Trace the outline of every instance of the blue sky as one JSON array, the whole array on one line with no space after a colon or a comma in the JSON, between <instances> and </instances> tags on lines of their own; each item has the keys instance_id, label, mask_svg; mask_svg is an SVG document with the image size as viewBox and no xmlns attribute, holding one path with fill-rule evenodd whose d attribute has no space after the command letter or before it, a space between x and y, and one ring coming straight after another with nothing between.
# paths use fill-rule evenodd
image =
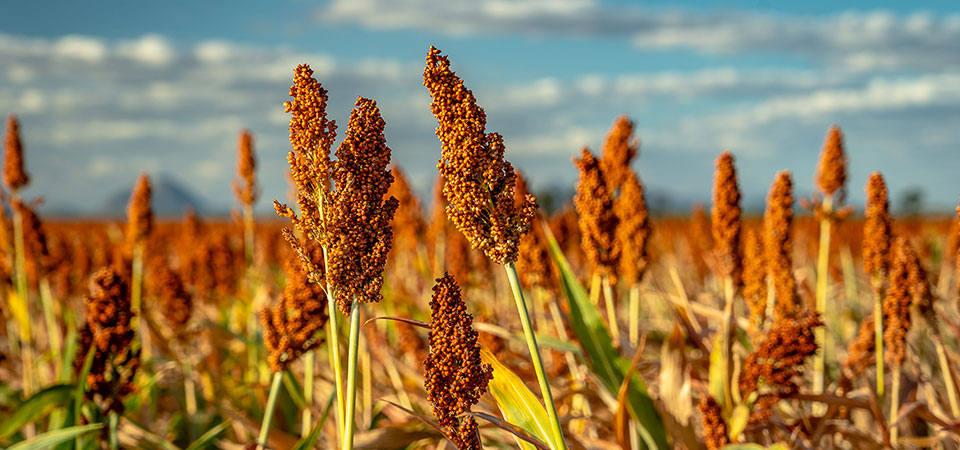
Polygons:
<instances>
[{"instance_id":1,"label":"blue sky","mask_svg":"<svg viewBox=\"0 0 960 450\"><path fill-rule=\"evenodd\" d=\"M865 177L875 169L884 172L894 199L907 189L923 188L928 205L948 211L960 195L960 8L953 2L851 2L691 1L678 3L589 0L378 0L186 2L47 2L6 0L0 20L0 113L21 116L28 170L35 180L27 194L46 197L48 208L95 209L108 196L132 183L138 171L175 177L215 208L230 206L236 135L245 126L256 134L265 212L272 198L285 199L286 118L282 108L295 64L309 62L331 95L330 115L344 126L357 95L377 99L386 120L388 144L421 193L432 184L439 147L421 75L425 53L431 43L444 51L488 112L489 129L504 134L508 157L541 188L574 183L576 174L570 159L585 144L597 150L615 116L626 113L635 120L642 147L635 168L651 191L685 201L709 199L714 156L726 148L736 155L747 203L760 203L777 170L791 169L799 194L809 194L820 147L828 127L835 122L845 131L851 162L849 202L862 205Z\"/></svg>"}]
</instances>

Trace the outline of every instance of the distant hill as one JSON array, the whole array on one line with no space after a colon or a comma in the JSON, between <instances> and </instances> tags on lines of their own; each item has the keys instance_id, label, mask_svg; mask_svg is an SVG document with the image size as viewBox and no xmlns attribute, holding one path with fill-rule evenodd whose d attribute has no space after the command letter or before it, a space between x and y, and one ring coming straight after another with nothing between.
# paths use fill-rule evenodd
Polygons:
<instances>
[{"instance_id":1,"label":"distant hill","mask_svg":"<svg viewBox=\"0 0 960 450\"><path fill-rule=\"evenodd\" d=\"M181 216L188 207L193 209L200 214L207 214L212 213L201 199L178 181L171 177L163 175L151 178L152 192L152 205L155 215L161 217L170 217ZM121 217L126 215L126 210L134 185L130 186L109 196L97 211L96 215L107 217Z\"/></svg>"}]
</instances>

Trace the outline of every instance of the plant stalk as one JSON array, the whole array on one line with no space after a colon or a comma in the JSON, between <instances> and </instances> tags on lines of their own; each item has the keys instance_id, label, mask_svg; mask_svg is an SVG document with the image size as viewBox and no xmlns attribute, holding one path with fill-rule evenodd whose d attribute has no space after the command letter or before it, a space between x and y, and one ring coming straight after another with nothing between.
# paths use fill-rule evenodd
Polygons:
<instances>
[{"instance_id":1,"label":"plant stalk","mask_svg":"<svg viewBox=\"0 0 960 450\"><path fill-rule=\"evenodd\" d=\"M302 412L301 429L301 437L306 436L310 433L312 426L311 408L313 404L313 398L314 390L313 385L315 362L315 350L310 350L305 354L304 361L304 382L303 384L304 398L306 405Z\"/></svg>"},{"instance_id":2,"label":"plant stalk","mask_svg":"<svg viewBox=\"0 0 960 450\"><path fill-rule=\"evenodd\" d=\"M359 304L354 298L351 307L348 349L347 374L347 385L345 394L347 394L343 424L344 437L343 440L343 449L353 449L354 435L357 377L357 367L359 344Z\"/></svg>"},{"instance_id":3,"label":"plant stalk","mask_svg":"<svg viewBox=\"0 0 960 450\"><path fill-rule=\"evenodd\" d=\"M955 419L960 416L960 402L958 402L957 393L953 378L952 369L947 358L942 339L937 333L935 340L937 354L939 359L940 369L947 392L951 411L951 416Z\"/></svg>"},{"instance_id":4,"label":"plant stalk","mask_svg":"<svg viewBox=\"0 0 960 450\"><path fill-rule=\"evenodd\" d=\"M40 296L47 330L50 349L56 366L56 376L58 379L62 369L61 365L62 357L62 339L59 326L56 319L56 312L54 306L52 295L48 279L45 276L40 283Z\"/></svg>"},{"instance_id":5,"label":"plant stalk","mask_svg":"<svg viewBox=\"0 0 960 450\"><path fill-rule=\"evenodd\" d=\"M246 263L247 267L252 267L254 260L254 253L255 249L254 244L254 218L252 205L244 205L243 210L244 232L244 246Z\"/></svg>"},{"instance_id":6,"label":"plant stalk","mask_svg":"<svg viewBox=\"0 0 960 450\"><path fill-rule=\"evenodd\" d=\"M329 358L334 372L335 386L335 391L337 399L337 410L336 419L338 434L338 439L343 439L345 425L345 399L342 364L340 358L339 330L338 321L338 309L336 303L336 298L332 283L327 278L325 293L329 315L327 330ZM324 205L325 189L318 185L316 194L318 199L318 212L321 220L321 224L325 224L325 210ZM321 245L325 271L330 266L327 246ZM329 189L329 180L324 180L323 186Z\"/></svg>"},{"instance_id":7,"label":"plant stalk","mask_svg":"<svg viewBox=\"0 0 960 450\"><path fill-rule=\"evenodd\" d=\"M277 401L282 379L282 372L277 372L273 374L273 379L269 393L257 442L257 449L265 449L273 416L275 407Z\"/></svg>"},{"instance_id":8,"label":"plant stalk","mask_svg":"<svg viewBox=\"0 0 960 450\"><path fill-rule=\"evenodd\" d=\"M899 403L900 391L899 393L901 374L901 367L896 367L891 369L893 370L891 392L890 391L891 403L889 418L888 420L892 423L897 420L899 409ZM899 425L895 423L890 430L890 440L891 446L896 447L898 442L898 437Z\"/></svg>"},{"instance_id":9,"label":"plant stalk","mask_svg":"<svg viewBox=\"0 0 960 450\"><path fill-rule=\"evenodd\" d=\"M146 327L146 322L143 318L142 303L143 277L143 265L144 249L142 241L135 244L133 251L132 270L131 301L131 309L136 318L135 325L135 329L139 337L141 345L141 360L145 362L150 360L151 357L150 334Z\"/></svg>"},{"instance_id":10,"label":"plant stalk","mask_svg":"<svg viewBox=\"0 0 960 450\"><path fill-rule=\"evenodd\" d=\"M882 300L882 278L878 275L873 275L874 312L875 346L876 372L876 381L877 395L882 403L884 394L884 359L883 323Z\"/></svg>"},{"instance_id":11,"label":"plant stalk","mask_svg":"<svg viewBox=\"0 0 960 450\"><path fill-rule=\"evenodd\" d=\"M552 395L550 386L547 378L529 314L526 305L514 263L510 262L504 265L515 299L528 347L531 354L531 359L534 366L544 404L550 419L551 431L561 444L563 450L567 448Z\"/></svg>"},{"instance_id":12,"label":"plant stalk","mask_svg":"<svg viewBox=\"0 0 960 450\"><path fill-rule=\"evenodd\" d=\"M118 437L118 414L114 411L109 412L109 446L111 450L116 450L119 448Z\"/></svg>"},{"instance_id":13,"label":"plant stalk","mask_svg":"<svg viewBox=\"0 0 960 450\"><path fill-rule=\"evenodd\" d=\"M725 276L723 284L724 288L725 304L723 314L721 334L721 353L723 364L723 387L725 404L730 408L733 404L732 386L733 370L733 357L734 317L734 304L735 288L732 276Z\"/></svg>"},{"instance_id":14,"label":"plant stalk","mask_svg":"<svg viewBox=\"0 0 960 450\"><path fill-rule=\"evenodd\" d=\"M826 319L826 301L829 279L829 256L831 233L831 217L833 201L833 195L826 195L823 200L822 209L823 217L820 222L820 237L819 241L817 275L816 298L816 309L823 321L824 325L815 329L815 339L820 351L814 355L813 386L813 394L819 394L823 392L825 383L826 355L828 348L825 341L828 323ZM826 405L822 403L814 403L813 408L814 414L821 415L826 411Z\"/></svg>"},{"instance_id":15,"label":"plant stalk","mask_svg":"<svg viewBox=\"0 0 960 450\"><path fill-rule=\"evenodd\" d=\"M618 324L614 295L612 287L607 276L602 276L602 286L606 311L609 327L609 331L613 340L614 346L618 348L620 347L620 332Z\"/></svg>"},{"instance_id":16,"label":"plant stalk","mask_svg":"<svg viewBox=\"0 0 960 450\"><path fill-rule=\"evenodd\" d=\"M639 324L640 306L639 301L640 293L639 284L636 283L630 286L628 297L628 309L629 313L628 322L628 328L629 342L632 348L637 348L639 344Z\"/></svg>"},{"instance_id":17,"label":"plant stalk","mask_svg":"<svg viewBox=\"0 0 960 450\"><path fill-rule=\"evenodd\" d=\"M196 390L193 375L192 364L186 356L182 365L184 381L184 389L187 426L188 438L192 441L194 437L194 419L197 413L197 409Z\"/></svg>"},{"instance_id":18,"label":"plant stalk","mask_svg":"<svg viewBox=\"0 0 960 450\"><path fill-rule=\"evenodd\" d=\"M28 283L26 269L26 259L22 215L18 208L13 208L14 243L15 257L15 268L16 276L15 280L17 296L23 310L29 319ZM20 328L21 354L22 361L23 391L25 397L29 397L34 392L35 375L35 361L33 350L31 325L29 320L22 320L17 322ZM19 203L19 194L15 191L13 195L13 204Z\"/></svg>"}]
</instances>

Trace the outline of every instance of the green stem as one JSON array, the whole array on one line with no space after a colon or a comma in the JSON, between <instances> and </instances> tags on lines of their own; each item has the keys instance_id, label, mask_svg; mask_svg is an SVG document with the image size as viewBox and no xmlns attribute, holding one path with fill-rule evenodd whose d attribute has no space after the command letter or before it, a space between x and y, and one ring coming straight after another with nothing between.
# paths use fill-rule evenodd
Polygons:
<instances>
[{"instance_id":1,"label":"green stem","mask_svg":"<svg viewBox=\"0 0 960 450\"><path fill-rule=\"evenodd\" d=\"M832 209L833 195L825 195L823 202L822 209L824 216L820 223L820 234L818 256L816 302L816 308L823 321L824 325L815 329L815 339L820 351L815 354L813 377L813 394L819 394L823 392L825 383L826 355L828 348L825 341L828 323L826 319L826 300L829 278L829 254L831 234L831 225L830 216ZM814 403L814 413L820 415L825 412L826 405L819 403Z\"/></svg>"},{"instance_id":2,"label":"green stem","mask_svg":"<svg viewBox=\"0 0 960 450\"><path fill-rule=\"evenodd\" d=\"M264 449L267 442L270 428L275 407L278 397L279 390L281 384L282 376L282 372L275 372L273 375L273 379L269 393L257 442L258 446L258 449Z\"/></svg>"},{"instance_id":3,"label":"green stem","mask_svg":"<svg viewBox=\"0 0 960 450\"><path fill-rule=\"evenodd\" d=\"M514 262L509 262L504 265L515 299L525 336L537 377L541 393L550 421L552 432L564 450L567 448L552 395L550 386L547 378L529 314L527 309Z\"/></svg>"},{"instance_id":4,"label":"green stem","mask_svg":"<svg viewBox=\"0 0 960 450\"><path fill-rule=\"evenodd\" d=\"M327 279L326 286L326 293L328 312L328 322L327 327L328 347L330 363L334 372L335 390L337 401L337 408L335 416L337 425L338 437L342 439L343 434L344 422L345 404L342 363L340 357L340 351L338 318L339 312L336 303L332 285ZM329 267L327 247L322 247L324 262L324 267Z\"/></svg>"},{"instance_id":5,"label":"green stem","mask_svg":"<svg viewBox=\"0 0 960 450\"><path fill-rule=\"evenodd\" d=\"M881 283L879 276L874 276L874 318L875 340L876 378L877 395L881 402L884 396L884 359L883 322Z\"/></svg>"},{"instance_id":6,"label":"green stem","mask_svg":"<svg viewBox=\"0 0 960 450\"><path fill-rule=\"evenodd\" d=\"M303 386L304 394L304 398L306 405L302 413L301 430L301 437L309 435L312 425L311 408L313 404L313 384L315 360L315 351L311 350L306 353L304 360L304 382Z\"/></svg>"},{"instance_id":7,"label":"green stem","mask_svg":"<svg viewBox=\"0 0 960 450\"><path fill-rule=\"evenodd\" d=\"M26 259L22 215L18 208L13 208L13 220L15 255L16 289L18 300L29 318L28 283L26 269ZM28 319L24 321L17 321L20 327L21 355L22 361L23 391L26 398L33 394L35 380L35 362L33 352L31 323ZM13 204L19 203L19 194L15 191L13 195Z\"/></svg>"},{"instance_id":8,"label":"green stem","mask_svg":"<svg viewBox=\"0 0 960 450\"><path fill-rule=\"evenodd\" d=\"M359 303L353 299L351 307L348 349L347 384L346 391L347 399L343 424L344 432L343 449L353 449L356 399L357 367L359 345Z\"/></svg>"},{"instance_id":9,"label":"green stem","mask_svg":"<svg viewBox=\"0 0 960 450\"><path fill-rule=\"evenodd\" d=\"M116 450L119 448L118 437L118 414L114 411L109 412L109 445L111 450Z\"/></svg>"},{"instance_id":10,"label":"green stem","mask_svg":"<svg viewBox=\"0 0 960 450\"><path fill-rule=\"evenodd\" d=\"M59 326L56 320L56 316L50 287L47 279L43 278L40 283L40 295L48 336L50 348L56 367L56 377L59 378L62 368L61 364L62 358L62 340Z\"/></svg>"}]
</instances>

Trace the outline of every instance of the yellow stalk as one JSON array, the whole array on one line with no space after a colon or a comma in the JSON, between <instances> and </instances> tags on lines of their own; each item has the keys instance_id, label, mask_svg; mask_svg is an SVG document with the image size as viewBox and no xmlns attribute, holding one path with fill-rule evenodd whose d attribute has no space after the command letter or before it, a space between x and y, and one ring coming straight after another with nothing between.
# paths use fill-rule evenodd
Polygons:
<instances>
[{"instance_id":1,"label":"yellow stalk","mask_svg":"<svg viewBox=\"0 0 960 450\"><path fill-rule=\"evenodd\" d=\"M952 369L946 355L942 339L935 331L935 344L940 366L940 370L942 375L947 392L951 411L951 416L954 418L960 417L960 402L958 402L956 389L953 378Z\"/></svg>"},{"instance_id":2,"label":"yellow stalk","mask_svg":"<svg viewBox=\"0 0 960 450\"><path fill-rule=\"evenodd\" d=\"M884 394L884 363L883 359L884 349L883 333L882 290L882 279L880 275L874 275L872 280L874 300L875 349L876 369L876 383L877 395L882 403Z\"/></svg>"},{"instance_id":3,"label":"yellow stalk","mask_svg":"<svg viewBox=\"0 0 960 450\"><path fill-rule=\"evenodd\" d=\"M143 243L139 242L135 244L133 251L132 270L131 301L131 309L136 318L134 325L140 340L141 350L141 360L145 362L150 360L152 355L150 343L150 335L149 331L146 327L146 322L143 318L142 303L143 277L143 262L144 252Z\"/></svg>"},{"instance_id":4,"label":"yellow stalk","mask_svg":"<svg viewBox=\"0 0 960 450\"><path fill-rule=\"evenodd\" d=\"M632 348L636 348L639 344L639 319L640 311L639 296L640 292L638 283L634 283L629 289L628 306L629 315L628 318L628 326L629 342Z\"/></svg>"},{"instance_id":5,"label":"yellow stalk","mask_svg":"<svg viewBox=\"0 0 960 450\"><path fill-rule=\"evenodd\" d=\"M901 374L901 368L896 366L893 370L892 383L890 395L891 395L891 407L889 416L889 420L891 423L897 420L899 409L899 403L900 391L899 393ZM898 433L899 425L895 423L890 430L890 440L891 446L896 447L898 442Z\"/></svg>"},{"instance_id":6,"label":"yellow stalk","mask_svg":"<svg viewBox=\"0 0 960 450\"><path fill-rule=\"evenodd\" d=\"M733 405L732 387L731 387L733 371L733 360L732 356L733 338L735 326L734 321L734 301L735 289L733 280L729 275L724 278L724 285L725 303L722 322L721 335L721 354L723 362L723 389L726 405Z\"/></svg>"},{"instance_id":7,"label":"yellow stalk","mask_svg":"<svg viewBox=\"0 0 960 450\"><path fill-rule=\"evenodd\" d=\"M313 396L314 392L313 384L315 360L315 354L314 350L310 350L305 354L304 361L304 385L303 383L304 398L306 405L302 412L301 427L301 437L308 435L312 427L311 408L313 404Z\"/></svg>"},{"instance_id":8,"label":"yellow stalk","mask_svg":"<svg viewBox=\"0 0 960 450\"><path fill-rule=\"evenodd\" d=\"M613 340L614 347L620 348L620 335L617 317L616 308L612 286L610 284L608 277L604 276L602 278L602 286L606 311L609 327L609 332Z\"/></svg>"},{"instance_id":9,"label":"yellow stalk","mask_svg":"<svg viewBox=\"0 0 960 450\"><path fill-rule=\"evenodd\" d=\"M826 300L829 278L829 255L831 232L831 221L830 216L832 211L833 195L826 195L823 200L822 209L823 217L820 222L820 234L818 256L816 298L816 308L823 321L824 325L815 329L815 339L820 351L815 354L813 377L813 394L819 394L823 392L825 383L826 355L828 348L825 341L828 322L826 318ZM826 412L824 403L814 403L813 408L814 414L821 415Z\"/></svg>"}]
</instances>

